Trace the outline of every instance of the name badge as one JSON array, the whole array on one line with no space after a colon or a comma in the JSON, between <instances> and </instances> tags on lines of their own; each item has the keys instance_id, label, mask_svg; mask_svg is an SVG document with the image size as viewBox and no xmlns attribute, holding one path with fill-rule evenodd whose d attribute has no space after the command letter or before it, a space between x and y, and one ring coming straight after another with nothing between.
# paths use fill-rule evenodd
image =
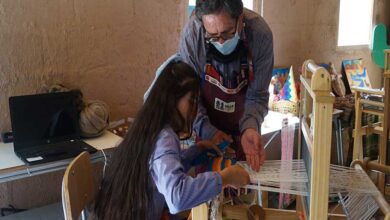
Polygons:
<instances>
[{"instance_id":1,"label":"name badge","mask_svg":"<svg viewBox=\"0 0 390 220\"><path fill-rule=\"evenodd\" d=\"M215 99L214 108L217 110L228 113L232 113L235 112L235 102L225 102L220 99L216 98Z\"/></svg>"}]
</instances>

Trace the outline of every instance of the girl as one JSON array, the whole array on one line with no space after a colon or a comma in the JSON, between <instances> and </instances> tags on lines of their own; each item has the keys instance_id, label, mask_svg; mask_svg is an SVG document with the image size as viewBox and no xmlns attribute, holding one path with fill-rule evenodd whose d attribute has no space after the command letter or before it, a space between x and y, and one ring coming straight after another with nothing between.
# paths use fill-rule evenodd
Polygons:
<instances>
[{"instance_id":1,"label":"girl","mask_svg":"<svg viewBox=\"0 0 390 220\"><path fill-rule=\"evenodd\" d=\"M197 102L200 90L200 82L198 76L190 66L180 61L171 61L163 70L154 84L147 99L138 114L129 132L114 154L97 196L94 208L94 214L97 219L160 219L164 209L169 208L170 213L175 214L181 211L190 209L202 203L211 199L220 193L223 187L229 185L239 187L249 183L249 176L245 170L238 166L232 166L220 172L208 172L199 174L194 178L186 174L192 161L203 151L211 148L217 150L217 146L209 142L201 142L184 151L180 149L179 137L184 138L191 136L192 125L197 109Z\"/></svg>"}]
</instances>

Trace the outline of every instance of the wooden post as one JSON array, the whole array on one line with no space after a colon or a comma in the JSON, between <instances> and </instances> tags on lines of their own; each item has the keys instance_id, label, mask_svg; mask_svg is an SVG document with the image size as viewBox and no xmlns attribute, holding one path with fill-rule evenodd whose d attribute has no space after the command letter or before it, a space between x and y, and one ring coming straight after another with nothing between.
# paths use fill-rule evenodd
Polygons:
<instances>
[{"instance_id":1,"label":"wooden post","mask_svg":"<svg viewBox=\"0 0 390 220\"><path fill-rule=\"evenodd\" d=\"M388 163L387 159L389 158L387 149L388 147L389 130L390 116L390 81L390 50L385 50L385 54L384 75L384 88L385 92L384 101L384 112L383 121L382 128L383 126L383 131L380 137L380 142L379 159L379 163L388 165ZM378 187L384 194L385 190L385 180L384 175L380 175Z\"/></svg>"},{"instance_id":2,"label":"wooden post","mask_svg":"<svg viewBox=\"0 0 390 220\"><path fill-rule=\"evenodd\" d=\"M308 118L301 117L301 125L303 136L301 143L305 141L310 155L305 155L305 157L310 157L311 161L310 168L311 172L308 174L310 177L310 202L307 208L309 212L307 217L311 220L318 219L328 219L328 204L329 188L324 186L329 186L329 176L332 129L332 117L334 97L330 92L331 88L331 81L329 73L323 68L316 65L312 60L308 60L304 64L303 76L301 77L302 89L305 98L310 97L311 102L303 102L302 115L308 115L310 111L312 115L312 121L307 124ZM305 201L302 205L296 208L305 210ZM309 131L308 124L313 128L312 132ZM305 200L303 197L299 200Z\"/></svg>"},{"instance_id":3,"label":"wooden post","mask_svg":"<svg viewBox=\"0 0 390 220\"><path fill-rule=\"evenodd\" d=\"M355 124L353 134L354 138L353 149L353 160L359 159L363 159L363 151L362 136L361 132L362 122L361 120L362 116L362 106L360 102L361 96L360 98L361 94L359 90L354 92L355 102Z\"/></svg>"},{"instance_id":4,"label":"wooden post","mask_svg":"<svg viewBox=\"0 0 390 220\"><path fill-rule=\"evenodd\" d=\"M315 102L314 109L314 127L313 142L314 148L312 158L311 188L310 195L311 200L310 205L310 219L321 219L328 214L328 199L329 193L328 191L329 187L324 187L324 183L329 183L329 173L331 137L332 125L331 126L332 117L333 103L319 103ZM327 200L325 202L321 200Z\"/></svg>"}]
</instances>

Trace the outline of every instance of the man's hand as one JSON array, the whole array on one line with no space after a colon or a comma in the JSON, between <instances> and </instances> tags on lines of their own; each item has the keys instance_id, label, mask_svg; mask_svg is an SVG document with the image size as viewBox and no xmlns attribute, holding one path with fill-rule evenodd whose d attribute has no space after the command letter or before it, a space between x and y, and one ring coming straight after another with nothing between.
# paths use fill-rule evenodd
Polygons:
<instances>
[{"instance_id":1,"label":"man's hand","mask_svg":"<svg viewBox=\"0 0 390 220\"><path fill-rule=\"evenodd\" d=\"M246 156L247 161L253 170L254 169L255 171L259 171L260 167L264 162L265 158L265 153L264 149L262 145L261 138L260 134L254 129L252 128L247 128L242 135L241 140L241 144L244 152Z\"/></svg>"},{"instance_id":2,"label":"man's hand","mask_svg":"<svg viewBox=\"0 0 390 220\"><path fill-rule=\"evenodd\" d=\"M231 143L233 142L233 140L231 136L219 130L214 134L214 135L211 140L214 143L218 145L219 144L223 142L223 141L227 141Z\"/></svg>"}]
</instances>

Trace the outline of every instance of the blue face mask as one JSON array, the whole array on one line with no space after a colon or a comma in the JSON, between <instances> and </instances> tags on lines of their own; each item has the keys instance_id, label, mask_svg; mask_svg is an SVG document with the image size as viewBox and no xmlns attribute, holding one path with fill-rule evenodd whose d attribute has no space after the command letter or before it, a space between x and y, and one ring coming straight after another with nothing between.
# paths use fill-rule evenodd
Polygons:
<instances>
[{"instance_id":1,"label":"blue face mask","mask_svg":"<svg viewBox=\"0 0 390 220\"><path fill-rule=\"evenodd\" d=\"M232 53L235 49L236 48L240 38L237 32L233 38L227 40L222 44L218 42L211 42L216 49L222 54L224 55L228 55Z\"/></svg>"}]
</instances>

